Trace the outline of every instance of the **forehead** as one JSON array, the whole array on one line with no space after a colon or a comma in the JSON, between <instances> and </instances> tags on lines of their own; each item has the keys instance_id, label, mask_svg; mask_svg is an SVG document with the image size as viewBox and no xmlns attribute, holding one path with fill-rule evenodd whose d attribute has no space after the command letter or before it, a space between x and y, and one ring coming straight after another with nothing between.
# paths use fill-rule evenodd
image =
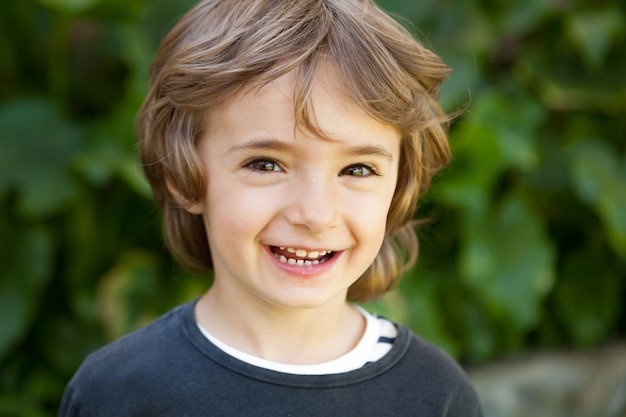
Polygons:
<instances>
[{"instance_id":1,"label":"forehead","mask_svg":"<svg viewBox=\"0 0 626 417\"><path fill-rule=\"evenodd\" d=\"M228 99L214 106L207 112L205 130L218 130L229 129L233 131L254 128L261 134L272 135L279 131L282 135L299 131L318 138L333 141L358 134L368 137L398 137L402 134L396 127L380 122L369 116L345 88L332 65L326 63L318 66L309 79L298 70L293 70L268 82L252 82L242 88Z\"/></svg>"}]
</instances>

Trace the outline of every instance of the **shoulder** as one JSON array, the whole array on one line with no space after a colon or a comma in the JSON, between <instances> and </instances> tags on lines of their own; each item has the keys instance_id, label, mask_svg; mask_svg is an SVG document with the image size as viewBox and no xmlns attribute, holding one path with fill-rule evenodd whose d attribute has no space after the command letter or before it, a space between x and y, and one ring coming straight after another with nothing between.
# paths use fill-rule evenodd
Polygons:
<instances>
[{"instance_id":1,"label":"shoulder","mask_svg":"<svg viewBox=\"0 0 626 417\"><path fill-rule=\"evenodd\" d=\"M110 363L120 364L127 362L134 362L140 356L144 363L152 359L152 356L156 354L160 356L164 350L171 349L183 339L177 336L184 331L182 325L184 318L184 313L190 306L186 304L172 310L151 323L101 348L89 355L81 366L79 372L85 370L93 370L105 366Z\"/></svg>"},{"instance_id":2,"label":"shoulder","mask_svg":"<svg viewBox=\"0 0 626 417\"><path fill-rule=\"evenodd\" d=\"M417 335L405 326L398 325L398 344L397 348L406 350L395 368L403 381L399 385L418 393L427 393L427 401L445 406L446 411L444 415L449 416L480 417L482 413L478 397L474 388L462 368L449 354L439 347Z\"/></svg>"},{"instance_id":3,"label":"shoulder","mask_svg":"<svg viewBox=\"0 0 626 417\"><path fill-rule=\"evenodd\" d=\"M457 380L466 381L465 373L461 367L448 353L438 346L417 335L405 326L399 326L399 333L405 333L407 347L406 359L410 360L422 372L444 380Z\"/></svg>"},{"instance_id":4,"label":"shoulder","mask_svg":"<svg viewBox=\"0 0 626 417\"><path fill-rule=\"evenodd\" d=\"M81 409L81 415L86 415L87 410L93 408L101 411L110 407L106 403L117 402L121 398L128 397L124 393L133 392L135 396L149 393L144 389L148 380L156 389L168 367L167 358L177 355L183 355L186 349L193 349L186 346L183 323L185 316L193 307L188 303L169 312L150 324L95 351L86 358L69 383L62 401L61 416L69 416L80 415L75 410ZM123 404L117 403L118 410L124 409ZM142 401L139 397L131 401ZM99 415L109 415L100 411Z\"/></svg>"}]
</instances>

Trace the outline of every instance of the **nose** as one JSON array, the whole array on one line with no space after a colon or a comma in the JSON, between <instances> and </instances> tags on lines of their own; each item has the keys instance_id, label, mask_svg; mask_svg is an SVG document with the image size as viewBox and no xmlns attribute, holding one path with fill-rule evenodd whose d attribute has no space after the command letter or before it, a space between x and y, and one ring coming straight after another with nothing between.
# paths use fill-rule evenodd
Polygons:
<instances>
[{"instance_id":1,"label":"nose","mask_svg":"<svg viewBox=\"0 0 626 417\"><path fill-rule=\"evenodd\" d=\"M290 185L289 196L286 196L288 203L285 210L285 218L290 224L304 228L311 234L317 235L325 232L337 226L338 212L339 203L338 199L339 195L337 187L332 178L323 179L318 176L308 176L310 177L294 180Z\"/></svg>"}]
</instances>

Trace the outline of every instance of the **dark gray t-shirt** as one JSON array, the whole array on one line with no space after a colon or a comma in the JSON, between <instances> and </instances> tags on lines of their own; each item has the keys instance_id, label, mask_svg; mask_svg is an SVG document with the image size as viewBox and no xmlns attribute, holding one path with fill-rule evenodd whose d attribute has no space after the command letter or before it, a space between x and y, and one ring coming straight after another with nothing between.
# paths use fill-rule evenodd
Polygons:
<instances>
[{"instance_id":1,"label":"dark gray t-shirt","mask_svg":"<svg viewBox=\"0 0 626 417\"><path fill-rule=\"evenodd\" d=\"M294 416L359 416L481 417L482 413L476 394L459 366L440 349L416 336L407 327L399 326L398 335L391 350L379 360L354 371L329 375L294 375L259 368L229 356L207 340L194 321L194 303L188 303L173 310L153 323L96 351L86 359L67 387L59 415L63 417L87 416L98 417L174 416L179 417L214 416Z\"/></svg>"}]
</instances>

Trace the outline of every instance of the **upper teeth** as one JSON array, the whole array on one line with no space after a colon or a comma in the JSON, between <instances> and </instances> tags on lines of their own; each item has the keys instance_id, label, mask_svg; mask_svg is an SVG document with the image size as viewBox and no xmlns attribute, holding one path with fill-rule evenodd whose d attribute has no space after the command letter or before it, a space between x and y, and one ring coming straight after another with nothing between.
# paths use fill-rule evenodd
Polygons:
<instances>
[{"instance_id":1,"label":"upper teeth","mask_svg":"<svg viewBox=\"0 0 626 417\"><path fill-rule=\"evenodd\" d=\"M309 251L302 249L297 249L289 247L280 247L281 250L286 250L287 252L295 254L297 257L301 258L316 259L320 257L324 256L329 252L325 250L319 251Z\"/></svg>"}]
</instances>

